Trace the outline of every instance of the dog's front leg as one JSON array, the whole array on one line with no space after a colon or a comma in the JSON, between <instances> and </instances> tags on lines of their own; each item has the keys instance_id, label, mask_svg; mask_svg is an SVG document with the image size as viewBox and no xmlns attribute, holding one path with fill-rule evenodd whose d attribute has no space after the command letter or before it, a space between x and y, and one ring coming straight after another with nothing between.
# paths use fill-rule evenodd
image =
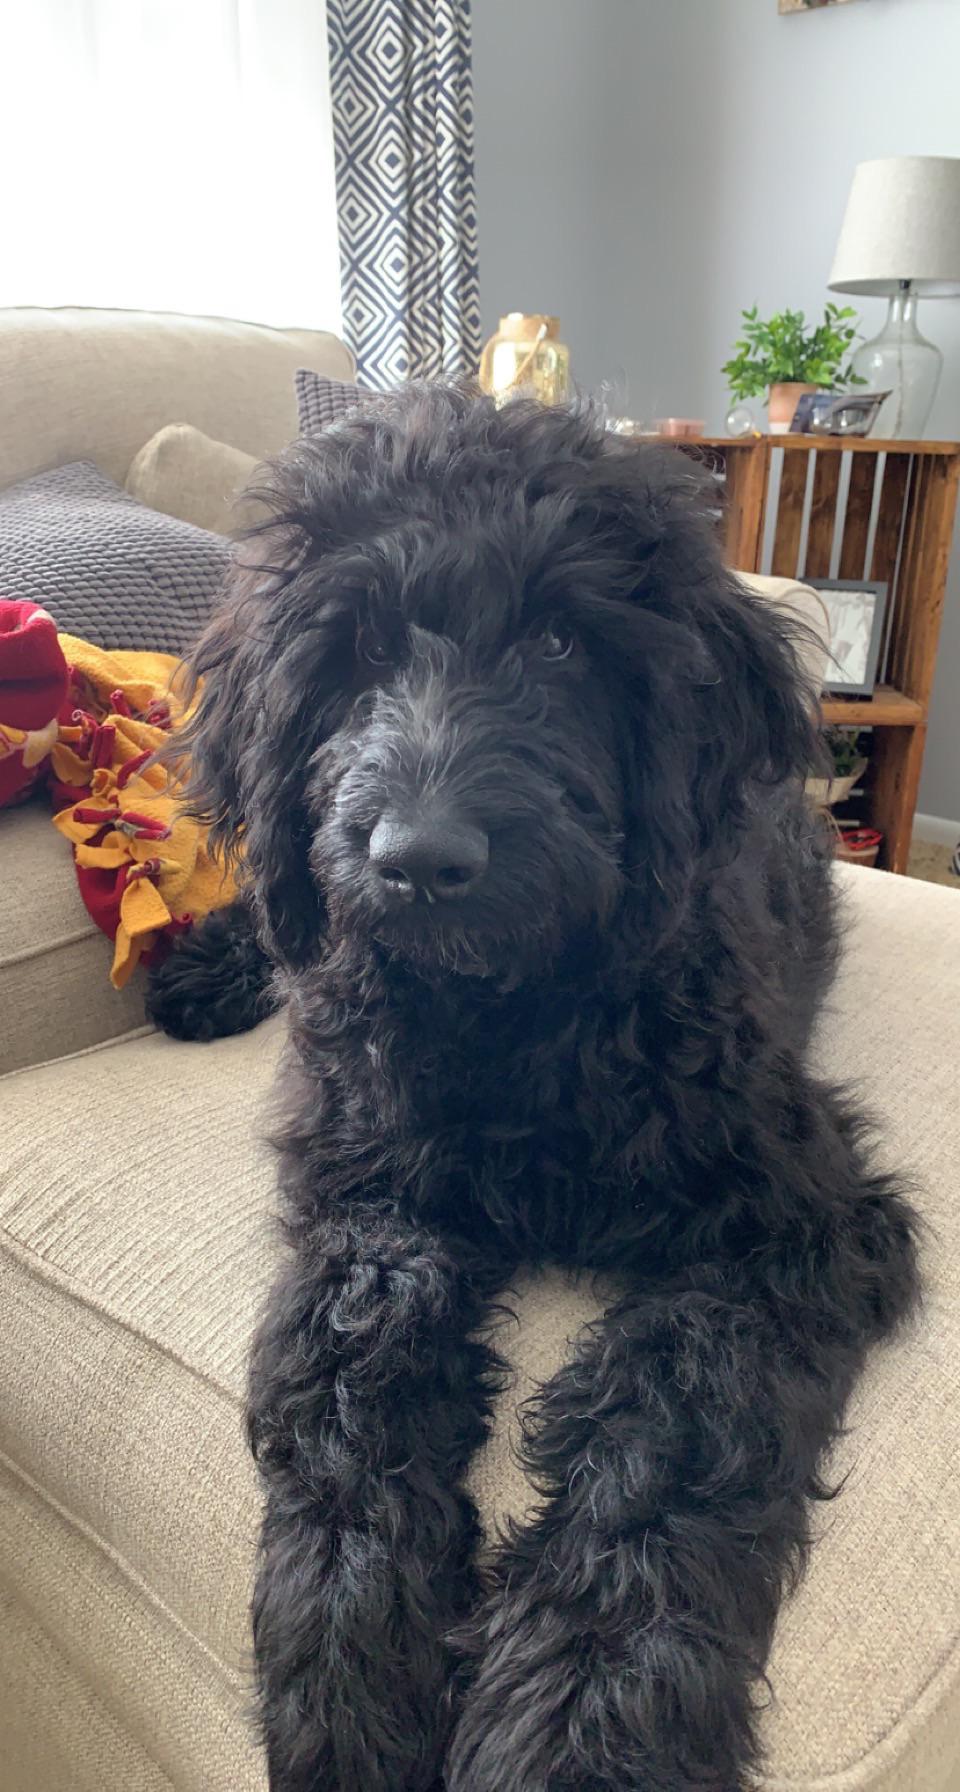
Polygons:
<instances>
[{"instance_id":1,"label":"dog's front leg","mask_svg":"<svg viewBox=\"0 0 960 1792\"><path fill-rule=\"evenodd\" d=\"M536 1482L547 1496L534 1522L508 1539L498 1563L498 1588L464 1630L463 1646L474 1658L474 1675L451 1743L446 1785L456 1792L738 1792L756 1764L755 1703L782 1592L803 1565L808 1537L807 1499L817 1491L821 1455L838 1430L849 1386L869 1340L890 1327L907 1306L914 1284L909 1222L901 1203L865 1197L828 1235L827 1226L795 1231L752 1261L696 1267L669 1286L631 1294L592 1328L576 1359L545 1386L529 1424L526 1454Z\"/></svg>"},{"instance_id":2,"label":"dog's front leg","mask_svg":"<svg viewBox=\"0 0 960 1792\"><path fill-rule=\"evenodd\" d=\"M252 1362L250 1434L268 1493L253 1614L261 1716L274 1792L422 1792L436 1781L451 1721L449 1630L463 1616L474 1588L471 1561L478 1530L475 1508L459 1484L469 1458L484 1438L498 1361L469 1335L484 1313L483 1277L437 1238L373 1204L327 1221L299 1243L294 1260L275 1288Z\"/></svg>"}]
</instances>

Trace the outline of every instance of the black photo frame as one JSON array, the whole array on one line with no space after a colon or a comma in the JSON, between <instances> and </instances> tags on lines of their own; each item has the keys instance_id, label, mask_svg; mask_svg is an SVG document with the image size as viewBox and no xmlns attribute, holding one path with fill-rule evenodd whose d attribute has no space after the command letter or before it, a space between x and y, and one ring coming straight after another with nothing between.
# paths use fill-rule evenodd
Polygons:
<instances>
[{"instance_id":1,"label":"black photo frame","mask_svg":"<svg viewBox=\"0 0 960 1792\"><path fill-rule=\"evenodd\" d=\"M874 691L888 597L888 583L862 580L824 579L809 578L804 582L817 591L826 608L830 624L829 655L824 684L824 693L836 696L871 696ZM862 607L853 602L858 595L864 600Z\"/></svg>"}]
</instances>

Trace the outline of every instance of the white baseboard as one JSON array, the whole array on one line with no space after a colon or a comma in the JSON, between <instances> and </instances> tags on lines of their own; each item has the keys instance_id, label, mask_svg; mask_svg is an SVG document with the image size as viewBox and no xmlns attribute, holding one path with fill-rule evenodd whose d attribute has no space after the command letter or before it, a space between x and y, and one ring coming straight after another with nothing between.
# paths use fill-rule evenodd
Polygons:
<instances>
[{"instance_id":1,"label":"white baseboard","mask_svg":"<svg viewBox=\"0 0 960 1792\"><path fill-rule=\"evenodd\" d=\"M956 846L960 840L960 820L953 820L917 812L914 817L913 837L918 840L933 844Z\"/></svg>"}]
</instances>

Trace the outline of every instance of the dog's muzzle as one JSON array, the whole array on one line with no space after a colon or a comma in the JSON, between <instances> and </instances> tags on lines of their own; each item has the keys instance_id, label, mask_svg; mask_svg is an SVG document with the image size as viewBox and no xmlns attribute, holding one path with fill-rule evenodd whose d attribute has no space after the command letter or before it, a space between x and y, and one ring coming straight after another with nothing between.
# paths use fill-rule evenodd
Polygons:
<instances>
[{"instance_id":1,"label":"dog's muzzle","mask_svg":"<svg viewBox=\"0 0 960 1792\"><path fill-rule=\"evenodd\" d=\"M392 906L408 905L418 901L456 903L473 891L486 873L489 861L489 836L478 825L422 803L404 813L388 811L380 817L369 838L368 853L370 865L384 899Z\"/></svg>"}]
</instances>

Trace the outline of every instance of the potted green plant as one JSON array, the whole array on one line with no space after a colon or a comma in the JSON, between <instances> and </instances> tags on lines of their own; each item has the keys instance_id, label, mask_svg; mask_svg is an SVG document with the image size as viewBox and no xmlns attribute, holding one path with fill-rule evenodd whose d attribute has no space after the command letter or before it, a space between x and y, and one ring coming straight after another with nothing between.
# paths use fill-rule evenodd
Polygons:
<instances>
[{"instance_id":1,"label":"potted green plant","mask_svg":"<svg viewBox=\"0 0 960 1792\"><path fill-rule=\"evenodd\" d=\"M858 333L856 313L852 307L826 303L822 324L807 328L803 311L784 310L762 321L756 305L742 312L743 334L734 345L737 352L723 367L732 395L741 400L768 393L770 433L787 433L801 394L822 388L834 390L864 381L854 373L848 354Z\"/></svg>"},{"instance_id":2,"label":"potted green plant","mask_svg":"<svg viewBox=\"0 0 960 1792\"><path fill-rule=\"evenodd\" d=\"M808 796L819 806L832 806L847 799L866 771L868 760L861 750L860 731L855 729L829 728L824 731L824 742L832 760L833 768L831 777L811 777L806 780L805 788Z\"/></svg>"}]
</instances>

